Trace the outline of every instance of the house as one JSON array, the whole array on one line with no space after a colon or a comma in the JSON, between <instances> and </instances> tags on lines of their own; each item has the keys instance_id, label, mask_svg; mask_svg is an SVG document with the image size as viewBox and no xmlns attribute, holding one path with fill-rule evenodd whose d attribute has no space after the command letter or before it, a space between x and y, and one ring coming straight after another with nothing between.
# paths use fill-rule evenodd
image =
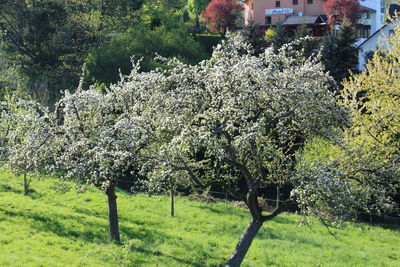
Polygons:
<instances>
[{"instance_id":1,"label":"house","mask_svg":"<svg viewBox=\"0 0 400 267\"><path fill-rule=\"evenodd\" d=\"M358 70L361 71L365 70L366 61L366 57L370 51L371 52L375 51L379 47L386 48L387 44L384 42L384 38L390 36L393 32L395 26L394 23L389 23L389 22L385 25L381 26L381 28L376 31L368 38L359 43L357 47L358 49ZM396 5L391 5L389 9L389 16L393 18L396 16L396 12L400 12L400 6Z\"/></svg>"},{"instance_id":2,"label":"house","mask_svg":"<svg viewBox=\"0 0 400 267\"><path fill-rule=\"evenodd\" d=\"M326 17L323 11L323 5L324 1L320 0L245 0L244 4L245 20L245 25L251 21L260 25L265 25L265 27L275 26L280 21L289 28L294 28L301 24L308 24L312 29L316 28L315 35L322 35L322 31L326 30Z\"/></svg>"},{"instance_id":3,"label":"house","mask_svg":"<svg viewBox=\"0 0 400 267\"><path fill-rule=\"evenodd\" d=\"M323 6L326 1L320 0L244 0L244 18L245 24L252 22L267 27L271 27L276 25L278 21L281 21L289 31L295 29L299 25L304 24L308 25L312 29L315 36L323 36L328 29L326 22L327 18L323 10ZM357 29L360 43L367 39L370 35L383 26L384 14L384 0L359 0L360 5L364 7L364 13L357 26Z\"/></svg>"}]
</instances>

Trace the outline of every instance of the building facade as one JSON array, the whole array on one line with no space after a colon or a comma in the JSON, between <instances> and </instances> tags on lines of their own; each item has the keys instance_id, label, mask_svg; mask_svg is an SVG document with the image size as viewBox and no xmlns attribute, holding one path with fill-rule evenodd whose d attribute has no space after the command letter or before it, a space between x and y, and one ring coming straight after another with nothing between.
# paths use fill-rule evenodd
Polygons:
<instances>
[{"instance_id":1,"label":"building facade","mask_svg":"<svg viewBox=\"0 0 400 267\"><path fill-rule=\"evenodd\" d=\"M266 27L275 26L280 20L288 29L295 28L299 25L304 24L309 25L313 30L315 36L322 36L327 29L326 23L328 19L323 10L323 6L326 1L320 0L244 0L244 18L245 24L252 22ZM383 26L384 16L384 0L359 0L360 5L364 7L364 12L357 26L359 42L363 41Z\"/></svg>"},{"instance_id":2,"label":"building facade","mask_svg":"<svg viewBox=\"0 0 400 267\"><path fill-rule=\"evenodd\" d=\"M305 16L312 15L310 16L320 15L324 14L323 9L323 0L247 0L244 2L245 6L245 23L252 21L257 24L269 26L275 25L279 21L284 21L287 17L294 16Z\"/></svg>"}]
</instances>

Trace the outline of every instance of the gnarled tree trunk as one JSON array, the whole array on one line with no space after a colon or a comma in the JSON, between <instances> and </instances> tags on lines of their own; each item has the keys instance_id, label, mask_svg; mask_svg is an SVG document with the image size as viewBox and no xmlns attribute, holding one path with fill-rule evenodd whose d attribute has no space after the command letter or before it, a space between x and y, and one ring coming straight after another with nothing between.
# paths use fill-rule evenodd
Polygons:
<instances>
[{"instance_id":1,"label":"gnarled tree trunk","mask_svg":"<svg viewBox=\"0 0 400 267\"><path fill-rule=\"evenodd\" d=\"M108 204L109 232L109 236L110 240L115 241L118 243L120 243L119 223L118 222L117 202L116 201L117 197L115 193L115 185L110 185L106 192L108 199Z\"/></svg>"},{"instance_id":2,"label":"gnarled tree trunk","mask_svg":"<svg viewBox=\"0 0 400 267\"><path fill-rule=\"evenodd\" d=\"M248 250L249 249L254 238L263 224L263 220L256 220L253 218L251 222L246 229L242 235L234 251L231 256L231 257L226 266L229 267L236 267L240 266Z\"/></svg>"}]
</instances>

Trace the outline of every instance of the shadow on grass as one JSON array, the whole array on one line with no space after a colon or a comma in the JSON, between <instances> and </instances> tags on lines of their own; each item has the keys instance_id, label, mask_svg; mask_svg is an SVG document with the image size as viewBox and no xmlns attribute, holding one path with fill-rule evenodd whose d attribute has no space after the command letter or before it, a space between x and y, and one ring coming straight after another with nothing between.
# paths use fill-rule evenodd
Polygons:
<instances>
[{"instance_id":1,"label":"shadow on grass","mask_svg":"<svg viewBox=\"0 0 400 267\"><path fill-rule=\"evenodd\" d=\"M20 195L24 195L22 189L18 189L10 186L8 185L3 184L1 185L0 186L0 192L13 193ZM29 188L28 190L28 194L24 196L31 198L32 199L37 199L42 197L44 195L40 193L39 193L35 190L33 188Z\"/></svg>"},{"instance_id":2,"label":"shadow on grass","mask_svg":"<svg viewBox=\"0 0 400 267\"><path fill-rule=\"evenodd\" d=\"M21 189L17 189L8 185L4 184L1 184L0 187L0 192L6 192L10 193L21 194L22 196L23 192Z\"/></svg>"},{"instance_id":3,"label":"shadow on grass","mask_svg":"<svg viewBox=\"0 0 400 267\"><path fill-rule=\"evenodd\" d=\"M73 216L66 216L54 213L49 213L45 214L28 211L16 211L0 207L0 211L6 216L13 217L20 217L33 220L30 226L37 231L44 232L50 232L62 237L77 239L87 242L108 242L108 225L106 216L104 219L104 223L86 220L85 217ZM162 243L170 237L156 230L150 230L144 227L129 227L121 224L120 231L124 239L139 239L146 243L152 243L156 241ZM76 224L78 224L83 227L77 230ZM132 222L133 226L136 223Z\"/></svg>"}]
</instances>

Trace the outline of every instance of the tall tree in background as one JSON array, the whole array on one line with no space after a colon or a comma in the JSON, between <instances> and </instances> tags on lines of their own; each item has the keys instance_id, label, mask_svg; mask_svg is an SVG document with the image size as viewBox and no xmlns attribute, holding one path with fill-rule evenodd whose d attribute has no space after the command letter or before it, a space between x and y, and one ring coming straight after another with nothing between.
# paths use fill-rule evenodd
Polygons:
<instances>
[{"instance_id":1,"label":"tall tree in background","mask_svg":"<svg viewBox=\"0 0 400 267\"><path fill-rule=\"evenodd\" d=\"M199 27L200 25L199 17L211 0L189 0L188 3L187 7L191 13L195 15L195 19L196 27Z\"/></svg>"},{"instance_id":2,"label":"tall tree in background","mask_svg":"<svg viewBox=\"0 0 400 267\"><path fill-rule=\"evenodd\" d=\"M275 34L271 37L270 41L272 44L275 51L277 52L279 48L290 41L290 40L285 27L281 21L279 21L276 25L275 29Z\"/></svg>"},{"instance_id":3,"label":"tall tree in background","mask_svg":"<svg viewBox=\"0 0 400 267\"><path fill-rule=\"evenodd\" d=\"M237 20L241 14L242 6L234 0L213 0L208 4L206 8L201 14L202 17L210 28L211 32L217 32L224 35L228 29L234 29L237 24Z\"/></svg>"},{"instance_id":4,"label":"tall tree in background","mask_svg":"<svg viewBox=\"0 0 400 267\"><path fill-rule=\"evenodd\" d=\"M363 11L363 7L360 5L358 0L328 0L324 3L323 8L325 13L329 19L328 23L341 23L346 18L352 25L356 25Z\"/></svg>"},{"instance_id":5,"label":"tall tree in background","mask_svg":"<svg viewBox=\"0 0 400 267\"><path fill-rule=\"evenodd\" d=\"M91 47L97 45L95 31L83 16L79 16L80 5L72 1L50 0L35 1L15 0L1 0L0 21L1 36L10 59L20 65L22 70L29 78L29 89L34 90L30 93L45 101L54 100L62 89L73 88L78 84L84 56Z\"/></svg>"},{"instance_id":6,"label":"tall tree in background","mask_svg":"<svg viewBox=\"0 0 400 267\"><path fill-rule=\"evenodd\" d=\"M330 73L330 74L335 80L339 86L342 80L350 76L350 70L355 71L358 63L358 55L357 48L353 45L357 39L356 34L355 28L345 19L340 25L340 29L337 36L330 35L325 38L323 44L322 56L322 60L326 68Z\"/></svg>"}]
</instances>

